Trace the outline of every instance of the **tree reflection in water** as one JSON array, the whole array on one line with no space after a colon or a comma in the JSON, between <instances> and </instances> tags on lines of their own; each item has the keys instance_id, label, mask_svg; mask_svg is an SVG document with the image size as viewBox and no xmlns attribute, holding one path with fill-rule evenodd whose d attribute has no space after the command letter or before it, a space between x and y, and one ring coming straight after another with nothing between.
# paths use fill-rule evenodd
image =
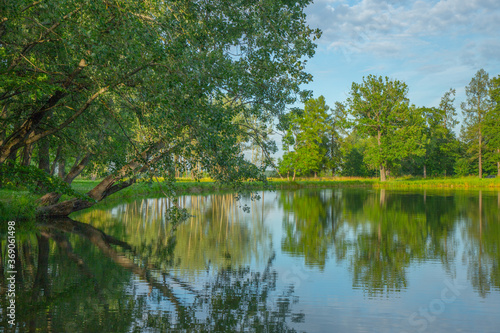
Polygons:
<instances>
[{"instance_id":1,"label":"tree reflection in water","mask_svg":"<svg viewBox=\"0 0 500 333\"><path fill-rule=\"evenodd\" d=\"M194 216L177 228L174 239L163 216L168 203L163 199L147 199L106 207L101 206L77 217L82 223L67 219L39 223L35 232L17 233L16 254L17 282L18 332L79 332L214 331L291 331L295 328L308 328L318 320L318 327L328 327L353 311L352 298L362 295L354 307L363 307L368 314L377 311L381 296L386 299L387 311L403 311L399 300L406 297L406 308L412 311L422 305L422 297L436 298L435 293L425 294L426 290L440 287L419 284L422 272L431 269L437 279L455 280L459 275L481 299L493 305L500 289L500 194L488 192L394 191L354 189L282 191L268 196L261 202L252 202L252 214L242 214L232 195L191 196L180 198L180 206L188 208ZM464 295L455 305L459 315L446 317L451 326L456 329L462 324L454 322L477 306L474 297ZM303 274L287 279L297 261L305 264ZM321 311L331 311L324 299L338 299L337 307L324 318ZM6 292L6 267L0 268L1 294ZM6 241L1 241L0 263L5 264ZM303 312L293 314L292 306L297 299L300 294L302 304L294 304L293 309L301 307ZM6 297L0 297L1 307L6 308ZM385 319L375 327L383 331ZM351 291L340 286L351 285ZM304 312L310 322L304 323ZM3 327L9 327L3 317Z\"/></svg>"},{"instance_id":2,"label":"tree reflection in water","mask_svg":"<svg viewBox=\"0 0 500 333\"><path fill-rule=\"evenodd\" d=\"M19 239L17 243L18 259L18 280L17 309L23 309L16 314L17 331L26 332L150 332L176 330L219 332L252 331L267 332L286 332L295 330L288 327L287 321L301 320L302 314L292 314L292 289L288 289L279 294L276 290L277 273L273 269L274 253L269 259L263 272L255 272L246 267L233 268L227 267L217 272L200 286L196 287L155 267L137 255L129 244L113 237L90 225L65 218L38 223L38 232ZM6 332L13 331L3 318L2 324ZM2 309L5 309L5 297L2 297ZM2 291L5 291L5 280L2 280Z\"/></svg>"},{"instance_id":3,"label":"tree reflection in water","mask_svg":"<svg viewBox=\"0 0 500 333\"><path fill-rule=\"evenodd\" d=\"M483 298L491 286L500 289L500 245L500 194L484 196L481 190L477 193L434 191L425 190L421 193L388 191L384 190L338 190L314 190L284 191L279 194L279 203L283 210L283 223L285 231L282 243L282 251L297 256L303 256L306 265L324 270L325 262L334 257L337 263L346 262L353 279L353 288L361 288L368 297L385 296L406 289L408 285L408 269L412 264L439 260L450 276L456 276L457 251L463 243L468 249L465 258L468 262L468 276L473 286ZM457 230L462 232L459 238Z\"/></svg>"}]
</instances>

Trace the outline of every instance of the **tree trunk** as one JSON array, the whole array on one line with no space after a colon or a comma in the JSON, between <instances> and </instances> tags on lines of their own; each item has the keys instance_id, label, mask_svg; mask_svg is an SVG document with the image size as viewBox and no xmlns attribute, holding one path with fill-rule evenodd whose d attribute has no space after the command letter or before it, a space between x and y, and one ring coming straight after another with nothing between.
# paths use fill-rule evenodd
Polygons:
<instances>
[{"instance_id":1,"label":"tree trunk","mask_svg":"<svg viewBox=\"0 0 500 333\"><path fill-rule=\"evenodd\" d=\"M296 172L294 169L292 181L295 181Z\"/></svg>"},{"instance_id":2,"label":"tree trunk","mask_svg":"<svg viewBox=\"0 0 500 333\"><path fill-rule=\"evenodd\" d=\"M79 198L72 199L51 205L47 206L42 206L37 209L37 214L39 217L43 216L47 217L66 216L74 212L92 207L93 205L107 197L135 183L135 178L129 179L128 181L113 185L120 179L122 179L112 175L107 177L93 189L86 194L90 197L90 200L78 199Z\"/></svg>"},{"instance_id":3,"label":"tree trunk","mask_svg":"<svg viewBox=\"0 0 500 333\"><path fill-rule=\"evenodd\" d=\"M74 179L81 173L91 160L92 154L88 153L79 163L74 165L68 174L63 179L67 184L71 184ZM62 194L54 192L45 194L43 197L42 196L39 200L40 205L44 206L56 204L62 195ZM61 169L59 171L59 175L61 178ZM64 159L62 159L61 162L64 163ZM64 170L63 166L62 170ZM61 163L60 166L61 167Z\"/></svg>"},{"instance_id":4,"label":"tree trunk","mask_svg":"<svg viewBox=\"0 0 500 333\"><path fill-rule=\"evenodd\" d=\"M482 176L482 140L481 127L479 124L479 177L481 180Z\"/></svg>"},{"instance_id":5,"label":"tree trunk","mask_svg":"<svg viewBox=\"0 0 500 333\"><path fill-rule=\"evenodd\" d=\"M50 169L50 173L52 177L53 176L55 172L56 167L61 157L62 149L62 145L59 145L59 146L57 150L56 155L52 163L52 165Z\"/></svg>"},{"instance_id":6,"label":"tree trunk","mask_svg":"<svg viewBox=\"0 0 500 333\"><path fill-rule=\"evenodd\" d=\"M2 110L0 114L0 120L4 121L7 117L7 104L4 104L2 108ZM5 140L6 136L6 126L3 131L2 129L0 132L0 146L2 145L4 140Z\"/></svg>"},{"instance_id":7,"label":"tree trunk","mask_svg":"<svg viewBox=\"0 0 500 333\"><path fill-rule=\"evenodd\" d=\"M118 171L114 174L110 175L105 178L87 194L90 200L76 198L47 206L38 207L37 212L37 216L67 216L73 212L85 209L91 207L96 203L113 194L135 183L135 174L146 171L150 165L157 162L163 155L157 152L165 147L165 143L159 140L157 143L140 154L137 158L125 165ZM128 176L128 180L115 185L115 183ZM143 165L142 161L150 161ZM153 158L150 157L155 154L157 155Z\"/></svg>"},{"instance_id":8,"label":"tree trunk","mask_svg":"<svg viewBox=\"0 0 500 333\"><path fill-rule=\"evenodd\" d=\"M50 143L47 137L37 142L38 148L38 168L44 171L48 174L50 174ZM38 191L42 193L46 191L45 186L41 183L43 182L38 182L37 186L38 190Z\"/></svg>"},{"instance_id":9,"label":"tree trunk","mask_svg":"<svg viewBox=\"0 0 500 333\"><path fill-rule=\"evenodd\" d=\"M382 164L380 164L380 172L381 182L385 182L386 180L386 173L385 166Z\"/></svg>"},{"instance_id":10,"label":"tree trunk","mask_svg":"<svg viewBox=\"0 0 500 333\"><path fill-rule=\"evenodd\" d=\"M61 158L58 165L58 177L61 179L65 179L66 175L66 168L65 164L66 160L65 158Z\"/></svg>"},{"instance_id":11,"label":"tree trunk","mask_svg":"<svg viewBox=\"0 0 500 333\"><path fill-rule=\"evenodd\" d=\"M48 139L44 138L38 142L38 168L45 171L48 175L50 172L50 155L49 157L50 149L50 143Z\"/></svg>"},{"instance_id":12,"label":"tree trunk","mask_svg":"<svg viewBox=\"0 0 500 333\"><path fill-rule=\"evenodd\" d=\"M71 184L74 179L79 175L81 174L81 173L91 160L93 155L91 153L87 153L77 165L75 162L75 164L67 175L65 175L64 180L67 184Z\"/></svg>"},{"instance_id":13,"label":"tree trunk","mask_svg":"<svg viewBox=\"0 0 500 333\"><path fill-rule=\"evenodd\" d=\"M17 155L18 149L13 149L9 155L8 154L7 160L14 161L14 163L17 159Z\"/></svg>"},{"instance_id":14,"label":"tree trunk","mask_svg":"<svg viewBox=\"0 0 500 333\"><path fill-rule=\"evenodd\" d=\"M426 165L424 163L423 170L423 176L425 180L427 177Z\"/></svg>"},{"instance_id":15,"label":"tree trunk","mask_svg":"<svg viewBox=\"0 0 500 333\"><path fill-rule=\"evenodd\" d=\"M500 177L500 161L498 161L497 164L497 176ZM500 149L497 149L497 153L499 154L499 159L500 157Z\"/></svg>"},{"instance_id":16,"label":"tree trunk","mask_svg":"<svg viewBox=\"0 0 500 333\"><path fill-rule=\"evenodd\" d=\"M23 154L22 165L25 166L29 166L31 163L32 153L33 149L33 145L31 144L26 146L25 146L23 150Z\"/></svg>"},{"instance_id":17,"label":"tree trunk","mask_svg":"<svg viewBox=\"0 0 500 333\"><path fill-rule=\"evenodd\" d=\"M38 109L33 112L23 123L16 127L12 134L7 137L0 145L0 163L3 163L13 150L16 150L26 145L28 139L31 134L38 129L38 127L42 121L51 115L55 107L67 94L65 90L71 85L73 81L87 65L84 59L82 59L77 67L67 78L61 86L62 89L57 91ZM62 127L46 131L29 142L30 144L40 140L49 133L54 133L70 124L74 119L87 109L89 105L96 97L93 95L84 105L80 110L70 117L64 122ZM103 88L98 92L98 96L103 89L107 90L107 88ZM15 61L10 65L14 65Z\"/></svg>"},{"instance_id":18,"label":"tree trunk","mask_svg":"<svg viewBox=\"0 0 500 333\"><path fill-rule=\"evenodd\" d=\"M332 160L333 161L334 156L334 134L332 131L331 138L331 152L330 156ZM332 165L331 171L332 173L332 178L335 177L335 167Z\"/></svg>"},{"instance_id":19,"label":"tree trunk","mask_svg":"<svg viewBox=\"0 0 500 333\"><path fill-rule=\"evenodd\" d=\"M380 178L381 182L385 182L386 181L386 177L385 166L382 162L380 165ZM377 138L378 148L379 146L379 151L381 154L381 131L382 130L378 129Z\"/></svg>"},{"instance_id":20,"label":"tree trunk","mask_svg":"<svg viewBox=\"0 0 500 333\"><path fill-rule=\"evenodd\" d=\"M48 100L46 104L36 111L19 127L5 140L0 148L0 164L4 161L6 156L8 156L12 150L16 150L24 146L25 142L29 137L37 128L40 123L45 117L51 113L54 107L66 94L60 91L58 91Z\"/></svg>"}]
</instances>

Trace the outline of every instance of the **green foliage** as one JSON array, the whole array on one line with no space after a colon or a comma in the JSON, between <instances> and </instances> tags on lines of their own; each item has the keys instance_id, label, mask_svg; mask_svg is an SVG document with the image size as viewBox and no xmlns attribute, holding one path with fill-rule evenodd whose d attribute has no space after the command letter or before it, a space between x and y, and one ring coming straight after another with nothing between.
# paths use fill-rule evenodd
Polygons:
<instances>
[{"instance_id":1,"label":"green foliage","mask_svg":"<svg viewBox=\"0 0 500 333\"><path fill-rule=\"evenodd\" d=\"M268 124L298 98L306 100L310 94L299 87L312 78L304 70L307 59L314 54L314 40L320 36L320 31L309 28L303 11L310 1L250 1L163 1L133 2L128 1L90 2L63 0L35 2L22 0L15 3L1 2L0 49L2 60L0 64L0 163L13 159L29 166L31 152L63 171L72 163L75 171L94 177L113 176L103 188L109 188L121 179L160 176L173 180L179 172L189 171L197 175L207 172L218 182L239 186L243 179L264 179L265 164L258 168L245 160L239 139L250 134L236 118L252 120L253 124ZM260 146L272 150L271 138L258 134ZM43 138L48 144L47 151L42 151L38 144ZM80 169L76 168L84 156L91 160Z\"/></svg>"},{"instance_id":2,"label":"green foliage","mask_svg":"<svg viewBox=\"0 0 500 333\"><path fill-rule=\"evenodd\" d=\"M0 190L0 223L11 221L31 221L35 218L36 202L36 198L34 195L27 193L23 191L18 191Z\"/></svg>"},{"instance_id":3,"label":"green foliage","mask_svg":"<svg viewBox=\"0 0 500 333\"><path fill-rule=\"evenodd\" d=\"M439 108L431 108L423 107L419 108L419 112L423 118L424 124L423 132L426 138L424 144L425 153L420 156L410 156L404 161L403 166L404 172L415 175L432 176L440 176L453 175L455 162L458 156L459 143L456 139L453 130L454 126L458 123L455 118L456 114L455 108L453 104L455 91L451 89L442 96Z\"/></svg>"},{"instance_id":4,"label":"green foliage","mask_svg":"<svg viewBox=\"0 0 500 333\"><path fill-rule=\"evenodd\" d=\"M381 179L384 182L386 169L394 168L403 159L411 155L422 156L425 152L422 143L424 137L422 132L423 122L419 109L409 105L407 84L398 80L391 80L387 77L383 78L370 75L364 78L361 84L353 83L347 103L351 114L355 119L355 128L362 135L373 138L372 145L367 147L366 162L370 165L379 167Z\"/></svg>"},{"instance_id":5,"label":"green foliage","mask_svg":"<svg viewBox=\"0 0 500 333\"><path fill-rule=\"evenodd\" d=\"M493 106L490 111L486 114L485 118L484 127L485 139L487 147L485 157L490 161L490 165L496 164L497 168L497 175L500 176L500 75L491 80L490 92L490 96Z\"/></svg>"},{"instance_id":6,"label":"green foliage","mask_svg":"<svg viewBox=\"0 0 500 333\"><path fill-rule=\"evenodd\" d=\"M341 175L351 177L371 177L376 176L376 167L370 167L365 158L367 156L366 152L370 139L365 139L361 138L356 130L353 130L346 138L343 142L342 151L342 161L343 159Z\"/></svg>"},{"instance_id":7,"label":"green foliage","mask_svg":"<svg viewBox=\"0 0 500 333\"><path fill-rule=\"evenodd\" d=\"M478 159L478 174L481 179L483 171L484 137L484 125L486 116L490 111L492 106L489 92L490 84L489 74L482 69L480 69L465 88L467 100L461 104L464 117L464 122L462 126L461 133L462 141L467 145L467 153L470 161Z\"/></svg>"},{"instance_id":8,"label":"green foliage","mask_svg":"<svg viewBox=\"0 0 500 333\"><path fill-rule=\"evenodd\" d=\"M0 184L5 188L23 188L32 193L49 192L55 192L85 199L89 198L85 195L72 189L69 185L58 178L52 177L42 170L33 166L23 166L11 161L7 161L6 163L0 164Z\"/></svg>"},{"instance_id":9,"label":"green foliage","mask_svg":"<svg viewBox=\"0 0 500 333\"><path fill-rule=\"evenodd\" d=\"M466 158L461 158L457 160L454 166L454 171L457 176L462 177L467 176L471 174L470 165Z\"/></svg>"},{"instance_id":10,"label":"green foliage","mask_svg":"<svg viewBox=\"0 0 500 333\"><path fill-rule=\"evenodd\" d=\"M326 167L330 166L333 159L331 154L333 150L331 145L335 143L333 125L331 121L331 116L328 115L329 108L326 104L323 95L318 98L308 100L305 104L304 110L293 114L288 120L288 128L283 139L285 154L279 164L280 172L285 173L292 172L298 176L316 174ZM289 146L293 146L293 151L289 150Z\"/></svg>"}]
</instances>

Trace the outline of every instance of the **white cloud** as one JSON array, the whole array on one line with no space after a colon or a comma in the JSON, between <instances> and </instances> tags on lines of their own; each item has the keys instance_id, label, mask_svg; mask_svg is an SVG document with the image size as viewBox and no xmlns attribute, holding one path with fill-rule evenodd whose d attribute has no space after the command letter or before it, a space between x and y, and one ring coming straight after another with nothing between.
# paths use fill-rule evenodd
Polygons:
<instances>
[{"instance_id":1,"label":"white cloud","mask_svg":"<svg viewBox=\"0 0 500 333\"><path fill-rule=\"evenodd\" d=\"M315 56L308 64L307 69L314 77L314 81L305 87L314 91L314 96L324 95L331 106L336 101L345 100L353 82L361 82L363 76L370 74L386 76L408 83L410 102L420 106L437 106L442 95L451 87L457 90L455 106L459 109L460 102L466 98L464 88L479 69L484 68L492 77L500 74L500 39L497 34L500 29L500 0L339 0L335 1L319 0L307 8L308 22L311 27L318 28L324 31Z\"/></svg>"},{"instance_id":2,"label":"white cloud","mask_svg":"<svg viewBox=\"0 0 500 333\"><path fill-rule=\"evenodd\" d=\"M429 1L396 1L363 0L352 3L344 1L318 1L307 9L309 24L313 27L318 27L324 32L319 44L346 53L353 53L368 52L376 56L385 56L407 51L416 45L424 43L426 38L440 37L445 38L456 36L480 34L495 37L500 29L500 12L497 0L451 0Z\"/></svg>"}]
</instances>

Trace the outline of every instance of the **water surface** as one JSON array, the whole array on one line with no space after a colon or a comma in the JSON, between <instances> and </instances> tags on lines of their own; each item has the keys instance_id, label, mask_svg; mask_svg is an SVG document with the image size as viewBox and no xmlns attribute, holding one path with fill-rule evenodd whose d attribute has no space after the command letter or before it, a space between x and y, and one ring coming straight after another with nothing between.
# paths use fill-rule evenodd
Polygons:
<instances>
[{"instance_id":1,"label":"water surface","mask_svg":"<svg viewBox=\"0 0 500 333\"><path fill-rule=\"evenodd\" d=\"M186 208L193 216L175 229L165 219L165 211L174 204L163 198L142 198L130 202L101 205L92 210L72 215L71 219L40 222L35 230L19 233L17 241L17 332L162 332L167 331L368 332L497 332L500 325L500 193L489 191L399 191L356 189L309 190L260 192L260 201L244 197L238 202L232 194L181 197L175 204ZM3 332L12 331L2 315ZM251 208L249 214L241 209L245 204ZM7 244L2 240L2 255ZM2 297L2 312L7 305Z\"/></svg>"}]
</instances>

